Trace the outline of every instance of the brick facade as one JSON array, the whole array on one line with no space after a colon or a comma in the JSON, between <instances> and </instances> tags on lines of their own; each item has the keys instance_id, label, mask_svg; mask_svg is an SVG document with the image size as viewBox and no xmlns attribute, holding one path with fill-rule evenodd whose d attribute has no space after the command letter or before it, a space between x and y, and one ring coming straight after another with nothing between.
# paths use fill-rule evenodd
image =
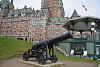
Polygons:
<instances>
[{"instance_id":1,"label":"brick facade","mask_svg":"<svg viewBox=\"0 0 100 67\"><path fill-rule=\"evenodd\" d=\"M4 36L13 37L15 38L24 40L34 42L38 42L44 40L48 38L51 38L59 35L67 31L62 27L64 23L67 23L65 22L69 19L67 18L62 17L64 16L59 15L59 18L57 18L56 17L58 17L58 13L56 12L57 13L55 17L53 14L52 13L52 17L54 17L54 18L50 18L48 15L48 13L44 10L35 10L30 7L28 8L27 6L23 6L25 7L21 9L18 9L10 11L6 17L3 17L3 13L2 12L4 11L0 11L0 18L1 16L0 23L0 36ZM57 8L55 9L58 9L58 5L56 6L53 4L51 4ZM45 0L45 4L46 3L49 1ZM51 13L52 11L50 7ZM52 2L55 0L50 1ZM59 1L57 0L56 3ZM62 0L59 0L60 1ZM62 5L62 2L61 3ZM53 7L52 8L53 10Z\"/></svg>"},{"instance_id":2,"label":"brick facade","mask_svg":"<svg viewBox=\"0 0 100 67\"><path fill-rule=\"evenodd\" d=\"M12 18L8 19L10 18L6 18L2 19L1 26L1 31L0 35L3 36L10 36L18 38L23 38L25 40L26 39L27 41L28 37L28 28L29 18L27 17L16 17Z\"/></svg>"},{"instance_id":3,"label":"brick facade","mask_svg":"<svg viewBox=\"0 0 100 67\"><path fill-rule=\"evenodd\" d=\"M42 10L46 10L48 14L48 17L64 17L65 12L64 11L63 4L62 0L42 0L41 4L41 8Z\"/></svg>"},{"instance_id":4,"label":"brick facade","mask_svg":"<svg viewBox=\"0 0 100 67\"><path fill-rule=\"evenodd\" d=\"M29 37L30 41L32 41L36 42L41 41L46 39L46 29L47 19L49 19L45 16L46 17L41 17L35 18L37 17L32 17L30 18L29 29L29 33L30 33Z\"/></svg>"}]
</instances>

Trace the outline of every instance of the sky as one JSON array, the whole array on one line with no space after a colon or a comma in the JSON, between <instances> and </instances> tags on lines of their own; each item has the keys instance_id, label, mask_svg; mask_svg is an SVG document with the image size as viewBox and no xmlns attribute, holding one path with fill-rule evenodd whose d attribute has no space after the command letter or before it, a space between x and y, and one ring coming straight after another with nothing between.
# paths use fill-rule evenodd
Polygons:
<instances>
[{"instance_id":1,"label":"sky","mask_svg":"<svg viewBox=\"0 0 100 67\"><path fill-rule=\"evenodd\" d=\"M75 9L78 13L79 15L84 16L92 16L99 17L100 19L100 7L99 9L100 5L100 0L62 0L63 2L63 4L65 12L65 16L66 16L70 17L72 14L74 10ZM31 7L37 10L37 9L40 10L41 8L41 0L14 0L14 3L15 9L18 8L19 8L19 9L24 7L26 5L29 7ZM87 10L87 12L83 6L82 8L82 3L86 8Z\"/></svg>"}]
</instances>

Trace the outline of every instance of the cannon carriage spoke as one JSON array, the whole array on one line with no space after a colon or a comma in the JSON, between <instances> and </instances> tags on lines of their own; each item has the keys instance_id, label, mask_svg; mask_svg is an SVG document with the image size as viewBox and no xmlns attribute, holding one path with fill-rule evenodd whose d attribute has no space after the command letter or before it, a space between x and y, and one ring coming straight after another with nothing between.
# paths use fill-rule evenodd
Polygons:
<instances>
[{"instance_id":1,"label":"cannon carriage spoke","mask_svg":"<svg viewBox=\"0 0 100 67\"><path fill-rule=\"evenodd\" d=\"M46 58L42 53L40 56L36 57L37 62L40 64L45 64L46 60Z\"/></svg>"},{"instance_id":2,"label":"cannon carriage spoke","mask_svg":"<svg viewBox=\"0 0 100 67\"><path fill-rule=\"evenodd\" d=\"M24 53L23 56L23 60L28 61L29 56L28 53Z\"/></svg>"}]
</instances>

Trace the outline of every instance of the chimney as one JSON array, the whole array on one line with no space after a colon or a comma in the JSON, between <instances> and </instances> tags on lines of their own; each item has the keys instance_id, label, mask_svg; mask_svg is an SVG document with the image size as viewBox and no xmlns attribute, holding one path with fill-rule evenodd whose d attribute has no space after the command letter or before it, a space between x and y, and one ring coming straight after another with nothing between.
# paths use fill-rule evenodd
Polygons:
<instances>
[{"instance_id":1,"label":"chimney","mask_svg":"<svg viewBox=\"0 0 100 67\"><path fill-rule=\"evenodd\" d=\"M11 0L12 5L13 4L13 0Z\"/></svg>"}]
</instances>

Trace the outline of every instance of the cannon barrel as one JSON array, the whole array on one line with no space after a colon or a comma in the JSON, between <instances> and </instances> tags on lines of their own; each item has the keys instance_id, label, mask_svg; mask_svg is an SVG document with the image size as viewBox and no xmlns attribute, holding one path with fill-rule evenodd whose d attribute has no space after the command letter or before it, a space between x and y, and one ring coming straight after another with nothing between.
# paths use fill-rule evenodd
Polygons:
<instances>
[{"instance_id":1,"label":"cannon barrel","mask_svg":"<svg viewBox=\"0 0 100 67\"><path fill-rule=\"evenodd\" d=\"M36 51L39 47L40 49L45 47L47 44L49 46L60 42L73 37L71 33L66 33L60 36L49 39L42 41L39 42L34 44L32 47L32 49L36 49Z\"/></svg>"}]
</instances>

